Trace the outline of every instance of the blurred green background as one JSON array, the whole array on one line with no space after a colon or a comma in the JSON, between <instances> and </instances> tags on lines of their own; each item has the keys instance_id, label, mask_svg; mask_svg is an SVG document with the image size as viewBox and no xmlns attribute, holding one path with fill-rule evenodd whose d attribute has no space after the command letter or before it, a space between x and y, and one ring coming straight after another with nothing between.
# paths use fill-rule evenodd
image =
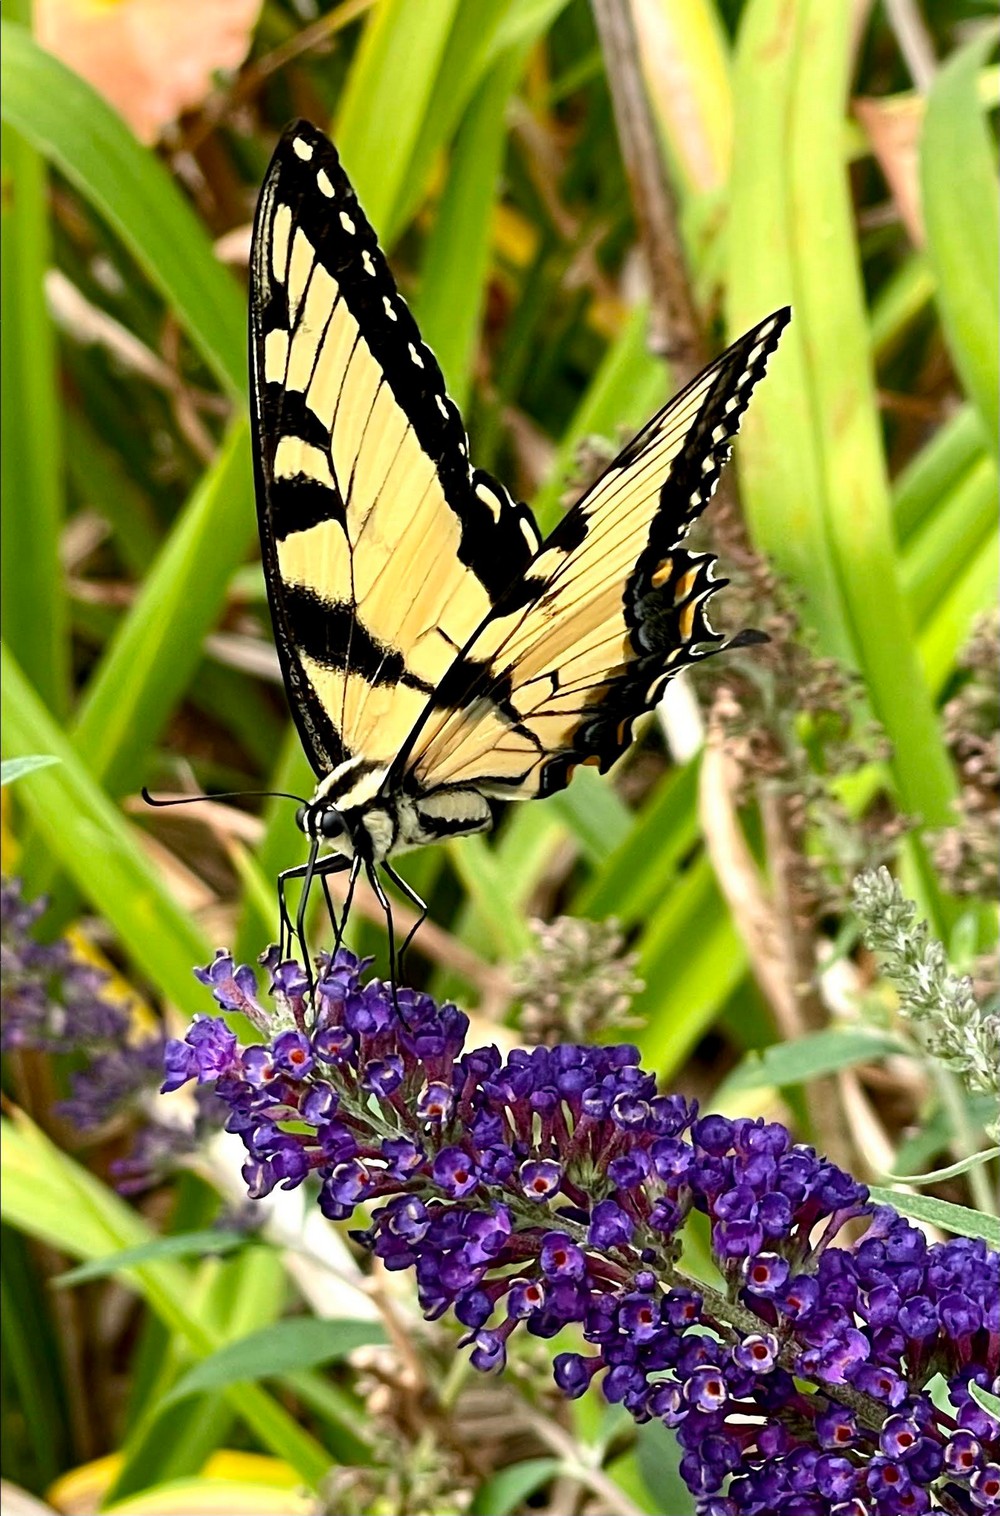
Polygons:
<instances>
[{"instance_id":1,"label":"blurred green background","mask_svg":"<svg viewBox=\"0 0 1000 1516\"><path fill-rule=\"evenodd\" d=\"M532 919L616 917L640 981L628 1034L663 1080L726 1110L777 1111L868 1180L971 1152L982 1117L930 1080L905 1037L871 1080L872 1036L896 1031L844 903L854 868L895 856L907 891L964 969L996 939L982 871L942 864L942 837L969 852L970 795L953 705L975 679L964 650L996 595L998 224L992 120L1000 91L990 7L967 0L619 0L270 1L218 7L233 36L214 54L210 24L165 23L138 0L98 7L109 30L90 36L83 0L38 8L5 1L3 39L3 755L59 758L4 789L5 872L52 901L44 923L132 986L138 1015L176 1028L209 1004L190 971L223 942L250 963L275 935L273 875L303 857L290 803L148 812L137 798L142 783L161 793L312 787L280 690L259 565L246 418L245 268L255 196L278 132L296 114L328 128L467 421L475 462L500 474L550 528L597 437L617 442L665 401L692 355L709 355L776 306L791 302L796 316L752 405L736 455L741 519L781 583L747 550L733 490L706 524L744 623L767 627L774 641L696 682L697 705L673 704L606 781L582 771L563 797L510 810L497 832L404 860L432 910L410 962L418 982L471 1008L482 1041L547 982L572 1002L574 950L545 958ZM328 1297L308 1269L309 1221L206 1261L152 1251L70 1291L48 1288L63 1267L211 1225L234 1196L209 1158L128 1203L107 1182L122 1126L82 1143L52 1111L69 1067L26 1052L6 1060L4 1301L5 1477L38 1492L75 1469L53 1495L62 1510L189 1510L290 1511L298 1479L315 1489L334 1465L384 1468L386 1457L346 1347L280 1357L275 1338L185 1399L169 1391L194 1362L302 1312L360 1322L357 1342L376 1338L368 1296L346 1286ZM616 1483L596 1491L612 1510L689 1510L662 1445L588 1400L560 1413L568 1436ZM624 168L637 141L663 178L697 330L674 373L648 339L666 329L648 180ZM484 1516L511 1510L567 1475L565 1447L526 1459L496 1436L496 1457L462 1485ZM393 1454L419 1472L448 1442L432 1418ZM378 1481L337 1510L428 1510L418 1489L392 1505ZM363 908L352 922L354 945L385 958L384 930ZM443 1371L439 1418L459 1428L469 1407ZM528 1368L513 1395L555 1414ZM630 101L646 137L618 135ZM621 1038L594 1015L585 1032ZM720 739L704 759L705 720Z\"/></svg>"}]
</instances>

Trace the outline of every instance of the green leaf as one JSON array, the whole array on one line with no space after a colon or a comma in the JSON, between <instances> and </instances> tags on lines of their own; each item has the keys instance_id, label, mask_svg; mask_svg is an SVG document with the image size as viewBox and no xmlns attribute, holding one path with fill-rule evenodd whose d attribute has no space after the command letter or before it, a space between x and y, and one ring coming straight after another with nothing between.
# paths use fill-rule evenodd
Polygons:
<instances>
[{"instance_id":1,"label":"green leaf","mask_svg":"<svg viewBox=\"0 0 1000 1516\"><path fill-rule=\"evenodd\" d=\"M35 1478L47 1485L69 1464L68 1424L61 1346L50 1308L51 1302L40 1289L36 1257L26 1238L5 1226L0 1251L0 1337L4 1375L4 1426L10 1432L15 1417L24 1417L25 1466L22 1478ZM12 1437L4 1458L6 1478L16 1477L16 1450L22 1439Z\"/></svg>"},{"instance_id":2,"label":"green leaf","mask_svg":"<svg viewBox=\"0 0 1000 1516\"><path fill-rule=\"evenodd\" d=\"M151 1321L141 1348L143 1356L131 1372L131 1419L121 1447L122 1461L104 1499L108 1505L155 1485L198 1473L214 1450L230 1443L235 1419L232 1394L213 1392L185 1399L161 1410L163 1396L191 1361L181 1341L158 1330L160 1323ZM213 1259L196 1270L192 1309L216 1331L220 1342L234 1340L279 1318L284 1308L287 1286L281 1255L273 1248L250 1246L223 1260ZM183 1221L203 1215L188 1184L183 1180L174 1219ZM202 1191L202 1199L213 1205L210 1195Z\"/></svg>"},{"instance_id":3,"label":"green leaf","mask_svg":"<svg viewBox=\"0 0 1000 1516\"><path fill-rule=\"evenodd\" d=\"M200 1231L164 1236L147 1243L95 1259L56 1276L51 1282L58 1288L68 1288L98 1278L106 1277L138 1264L165 1258L200 1258L206 1255L220 1255L247 1244L247 1234L216 1229L207 1229Z\"/></svg>"},{"instance_id":4,"label":"green leaf","mask_svg":"<svg viewBox=\"0 0 1000 1516\"><path fill-rule=\"evenodd\" d=\"M144 853L135 832L92 779L69 740L59 730L7 650L3 648L0 666L0 704L3 748L19 753L50 752L59 763L23 777L17 793L48 849L93 907L109 922L141 971L175 1004L193 1014L204 1006L190 969L210 957L207 946L193 922L165 886L159 872Z\"/></svg>"},{"instance_id":5,"label":"green leaf","mask_svg":"<svg viewBox=\"0 0 1000 1516\"><path fill-rule=\"evenodd\" d=\"M648 917L666 896L685 857L691 853L699 840L698 807L699 762L695 760L667 772L615 848L604 856L603 862L574 901L574 912L597 920L614 915L627 926Z\"/></svg>"},{"instance_id":6,"label":"green leaf","mask_svg":"<svg viewBox=\"0 0 1000 1516\"><path fill-rule=\"evenodd\" d=\"M605 353L601 363L562 437L547 481L534 497L533 508L542 533L550 531L559 517L559 502L574 464L577 449L586 437L596 435L615 440L620 429L641 426L669 395L669 382L662 362L650 353L647 346L648 312L644 304L632 308L618 336Z\"/></svg>"},{"instance_id":7,"label":"green leaf","mask_svg":"<svg viewBox=\"0 0 1000 1516\"><path fill-rule=\"evenodd\" d=\"M904 546L918 528L936 509L940 500L952 491L985 454L985 437L982 422L975 407L966 404L940 425L931 438L909 462L894 482L893 514L897 538Z\"/></svg>"},{"instance_id":8,"label":"green leaf","mask_svg":"<svg viewBox=\"0 0 1000 1516\"><path fill-rule=\"evenodd\" d=\"M315 1503L293 1488L276 1485L274 1481L202 1476L184 1478L166 1479L143 1491L101 1506L101 1510L109 1516L157 1516L163 1512L209 1513L213 1516L243 1516L247 1513L272 1513L280 1510L281 1516L306 1516L316 1508Z\"/></svg>"},{"instance_id":9,"label":"green leaf","mask_svg":"<svg viewBox=\"0 0 1000 1516\"><path fill-rule=\"evenodd\" d=\"M902 1141L894 1159L901 1172L908 1173L926 1165L939 1154L946 1152L954 1143L956 1136L953 1114L942 1105L938 1105L928 1116L919 1129ZM965 1130L980 1131L995 1116L996 1104L995 1098L988 1095L965 1096L959 1102L959 1114Z\"/></svg>"},{"instance_id":10,"label":"green leaf","mask_svg":"<svg viewBox=\"0 0 1000 1516\"><path fill-rule=\"evenodd\" d=\"M339 152L365 212L387 247L399 228L393 222L402 201L414 191L408 176L421 127L432 104L435 83L460 0L383 0L369 14L337 112L336 137Z\"/></svg>"},{"instance_id":11,"label":"green leaf","mask_svg":"<svg viewBox=\"0 0 1000 1516\"><path fill-rule=\"evenodd\" d=\"M482 837L474 835L445 843L444 849L489 932L499 955L504 958L516 958L531 950L533 943L530 931L521 914L512 903L504 874L492 850Z\"/></svg>"},{"instance_id":12,"label":"green leaf","mask_svg":"<svg viewBox=\"0 0 1000 1516\"><path fill-rule=\"evenodd\" d=\"M37 770L48 767L59 762L58 758L52 755L32 755L4 760L0 765L0 787L13 783L20 778Z\"/></svg>"},{"instance_id":13,"label":"green leaf","mask_svg":"<svg viewBox=\"0 0 1000 1516\"><path fill-rule=\"evenodd\" d=\"M528 1497L557 1474L561 1466L558 1460L553 1458L534 1458L510 1465L492 1476L478 1488L469 1508L469 1516L507 1516L523 1507Z\"/></svg>"},{"instance_id":14,"label":"green leaf","mask_svg":"<svg viewBox=\"0 0 1000 1516\"><path fill-rule=\"evenodd\" d=\"M997 532L981 546L950 587L922 631L920 641L921 660L929 687L938 694L944 689L953 670L957 655L966 643L979 616L996 604Z\"/></svg>"},{"instance_id":15,"label":"green leaf","mask_svg":"<svg viewBox=\"0 0 1000 1516\"><path fill-rule=\"evenodd\" d=\"M505 109L524 64L524 48L504 54L478 89L458 132L445 187L425 252L423 277L414 310L423 335L440 362L450 394L461 410L465 408L471 383L473 363L490 264L494 210L506 136Z\"/></svg>"},{"instance_id":16,"label":"green leaf","mask_svg":"<svg viewBox=\"0 0 1000 1516\"><path fill-rule=\"evenodd\" d=\"M659 1421L654 1420L637 1427L636 1452L637 1462L645 1484L653 1498L652 1510L668 1512L673 1516L689 1516L695 1510L694 1501L681 1478L678 1467L681 1454L674 1432Z\"/></svg>"},{"instance_id":17,"label":"green leaf","mask_svg":"<svg viewBox=\"0 0 1000 1516\"><path fill-rule=\"evenodd\" d=\"M682 1067L688 1054L716 1017L747 971L746 954L732 918L723 901L708 859L702 854L682 873L648 920L639 945L638 974L646 986L633 1001L632 1013L648 1022L632 1039L639 1045L644 1060L666 1080Z\"/></svg>"},{"instance_id":18,"label":"green leaf","mask_svg":"<svg viewBox=\"0 0 1000 1516\"><path fill-rule=\"evenodd\" d=\"M524 0L459 0L435 74L427 105L416 125L409 163L384 234L391 245L410 222L428 194L440 156L462 120L474 112L474 103L484 86L484 77L509 49L512 41L502 41L505 19L525 9Z\"/></svg>"},{"instance_id":19,"label":"green leaf","mask_svg":"<svg viewBox=\"0 0 1000 1516\"><path fill-rule=\"evenodd\" d=\"M938 1227L942 1230L958 1235L983 1239L993 1247L1000 1247L1000 1220L932 1196L904 1194L894 1190L872 1185L870 1196L876 1203L890 1206L905 1215Z\"/></svg>"},{"instance_id":20,"label":"green leaf","mask_svg":"<svg viewBox=\"0 0 1000 1516\"><path fill-rule=\"evenodd\" d=\"M21 1112L0 1124L3 1184L0 1188L0 1208L6 1222L72 1256L94 1259L153 1240L147 1224L120 1197L61 1151ZM196 1356L205 1357L221 1346L221 1333L204 1317L190 1271L175 1260L162 1259L131 1265L128 1278L163 1323ZM281 1404L256 1384L225 1390L235 1409L268 1450L291 1464L310 1487L318 1490L329 1469L329 1458L311 1435L299 1426Z\"/></svg>"},{"instance_id":21,"label":"green leaf","mask_svg":"<svg viewBox=\"0 0 1000 1516\"><path fill-rule=\"evenodd\" d=\"M978 94L978 80L986 58L997 42L998 30L992 26L951 56L938 73L930 93L921 144L921 179L929 258L937 279L937 301L951 352L970 398L976 403L988 436L995 437L1000 423L1000 359L995 335L1000 321L1000 293L997 270L1000 259L1000 214L996 194L996 156Z\"/></svg>"},{"instance_id":22,"label":"green leaf","mask_svg":"<svg viewBox=\"0 0 1000 1516\"><path fill-rule=\"evenodd\" d=\"M358 1347L385 1342L385 1333L379 1325L371 1322L320 1319L302 1317L280 1321L226 1345L202 1360L180 1378L167 1394L164 1403L169 1404L190 1394L343 1360Z\"/></svg>"},{"instance_id":23,"label":"green leaf","mask_svg":"<svg viewBox=\"0 0 1000 1516\"><path fill-rule=\"evenodd\" d=\"M635 24L646 87L655 121L667 148L672 178L678 182L684 209L688 214L701 197L704 204L725 187L732 159L733 107L728 34L715 0L687 0L682 6L636 7ZM691 255L695 258L703 251L692 237Z\"/></svg>"},{"instance_id":24,"label":"green leaf","mask_svg":"<svg viewBox=\"0 0 1000 1516\"><path fill-rule=\"evenodd\" d=\"M981 1166L1000 1155L1000 1146L995 1146L976 1153L946 1167L919 1174L901 1174L893 1172L888 1172L883 1176L892 1182L915 1185L935 1183L959 1176L974 1167Z\"/></svg>"},{"instance_id":25,"label":"green leaf","mask_svg":"<svg viewBox=\"0 0 1000 1516\"><path fill-rule=\"evenodd\" d=\"M935 280L923 255L913 255L904 262L880 289L871 311L871 339L873 354L877 360L884 361L888 353L894 351L934 296Z\"/></svg>"},{"instance_id":26,"label":"green leaf","mask_svg":"<svg viewBox=\"0 0 1000 1516\"><path fill-rule=\"evenodd\" d=\"M824 513L823 457L810 371L815 359L799 302L799 263L791 173L792 121L796 95L799 38L805 7L801 3L785 8L773 0L752 0L742 10L733 70L735 113L727 240L728 255L727 310L729 331L733 337L779 305L793 303L794 316L742 423L737 453L743 507L755 543L773 556L778 567L804 595L810 623L820 632L826 653L852 662L852 640L828 544ZM853 239L837 239L838 254L854 265ZM839 142L840 115L838 111L833 143Z\"/></svg>"},{"instance_id":27,"label":"green leaf","mask_svg":"<svg viewBox=\"0 0 1000 1516\"><path fill-rule=\"evenodd\" d=\"M903 806L929 826L949 824L956 785L920 660L900 581L851 194L840 137L855 55L849 9L817 0L750 0L741 22L737 68L737 129L729 232L730 322L738 330L777 304L791 300L796 314L747 417L740 456L747 513L756 540L804 592L822 650L861 668L873 710L893 744L893 772ZM931 872L925 867L922 881L932 915L939 909Z\"/></svg>"},{"instance_id":28,"label":"green leaf","mask_svg":"<svg viewBox=\"0 0 1000 1516\"><path fill-rule=\"evenodd\" d=\"M902 577L914 623L923 625L984 542L988 542L996 529L998 486L998 473L995 459L983 453L950 493L940 498L934 511L908 541L902 564Z\"/></svg>"},{"instance_id":29,"label":"green leaf","mask_svg":"<svg viewBox=\"0 0 1000 1516\"><path fill-rule=\"evenodd\" d=\"M601 775L582 765L577 770L567 788L553 796L549 804L552 811L559 814L579 844L585 857L592 863L602 863L624 839L631 829L633 822L632 814L616 792L611 777Z\"/></svg>"},{"instance_id":30,"label":"green leaf","mask_svg":"<svg viewBox=\"0 0 1000 1516\"><path fill-rule=\"evenodd\" d=\"M859 1063L872 1062L893 1053L905 1053L909 1050L898 1039L875 1033L858 1030L825 1029L751 1054L725 1080L722 1089L726 1095L738 1091L769 1086L780 1087L804 1082Z\"/></svg>"},{"instance_id":31,"label":"green leaf","mask_svg":"<svg viewBox=\"0 0 1000 1516\"><path fill-rule=\"evenodd\" d=\"M217 622L225 601L229 581L252 539L256 521L247 426L234 425L213 464L205 471L144 581L142 588L91 677L72 732L75 745L93 774L115 795L139 785L148 753L190 681L201 658L204 638Z\"/></svg>"},{"instance_id":32,"label":"green leaf","mask_svg":"<svg viewBox=\"0 0 1000 1516\"><path fill-rule=\"evenodd\" d=\"M39 46L24 28L4 21L2 25L2 116L65 175L112 227L177 316L210 368L233 395L242 395L246 385L244 302L234 279L216 259L208 234L155 154L141 145L115 111L88 83Z\"/></svg>"},{"instance_id":33,"label":"green leaf","mask_svg":"<svg viewBox=\"0 0 1000 1516\"><path fill-rule=\"evenodd\" d=\"M45 164L25 137L6 126L2 134L2 257L0 261L0 385L4 398L0 421L0 491L3 501L0 538L0 629L51 711L63 717L69 702L69 623L59 545L64 513L63 442L54 330L46 307L43 281L51 260Z\"/></svg>"}]
</instances>

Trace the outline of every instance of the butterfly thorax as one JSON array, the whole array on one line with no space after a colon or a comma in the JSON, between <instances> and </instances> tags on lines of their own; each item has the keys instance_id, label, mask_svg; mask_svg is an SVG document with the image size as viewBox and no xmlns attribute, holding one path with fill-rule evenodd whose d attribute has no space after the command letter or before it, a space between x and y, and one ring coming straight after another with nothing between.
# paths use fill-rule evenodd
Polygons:
<instances>
[{"instance_id":1,"label":"butterfly thorax","mask_svg":"<svg viewBox=\"0 0 1000 1516\"><path fill-rule=\"evenodd\" d=\"M455 836L488 829L492 824L492 812L486 799L476 790L461 787L441 788L431 793L397 787L388 773L343 773L344 766L321 781L311 802L299 809L296 818L301 830L312 840L325 841L332 849L348 857L359 856L376 865L392 854Z\"/></svg>"}]
</instances>

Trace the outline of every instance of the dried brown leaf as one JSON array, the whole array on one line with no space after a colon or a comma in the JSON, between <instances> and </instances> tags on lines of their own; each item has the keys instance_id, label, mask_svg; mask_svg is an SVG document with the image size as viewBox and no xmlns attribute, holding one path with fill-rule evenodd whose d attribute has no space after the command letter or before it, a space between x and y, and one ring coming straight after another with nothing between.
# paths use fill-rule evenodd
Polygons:
<instances>
[{"instance_id":1,"label":"dried brown leaf","mask_svg":"<svg viewBox=\"0 0 1000 1516\"><path fill-rule=\"evenodd\" d=\"M901 219L914 246L923 247L925 239L919 183L919 143L925 108L924 99L916 94L887 98L857 98L853 104L854 113L864 130L887 183Z\"/></svg>"},{"instance_id":2,"label":"dried brown leaf","mask_svg":"<svg viewBox=\"0 0 1000 1516\"><path fill-rule=\"evenodd\" d=\"M153 143L182 113L199 105L211 91L216 71L237 69L247 55L262 0L201 0L196 4L180 4L173 0L36 0L33 13L38 42L86 79L115 107L142 142Z\"/></svg>"}]
</instances>

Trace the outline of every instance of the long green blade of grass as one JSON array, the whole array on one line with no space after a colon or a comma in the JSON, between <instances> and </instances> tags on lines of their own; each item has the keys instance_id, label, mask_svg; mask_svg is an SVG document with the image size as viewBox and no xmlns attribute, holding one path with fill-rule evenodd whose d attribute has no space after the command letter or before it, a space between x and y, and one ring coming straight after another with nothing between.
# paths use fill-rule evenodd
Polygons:
<instances>
[{"instance_id":1,"label":"long green blade of grass","mask_svg":"<svg viewBox=\"0 0 1000 1516\"><path fill-rule=\"evenodd\" d=\"M249 546L255 527L249 441L246 425L234 426L212 467L205 473L143 583L142 589L90 680L73 732L77 752L110 792L118 795L140 781L146 755L189 683L201 657L204 638L218 619L232 574Z\"/></svg>"},{"instance_id":2,"label":"long green blade of grass","mask_svg":"<svg viewBox=\"0 0 1000 1516\"><path fill-rule=\"evenodd\" d=\"M923 626L951 585L975 556L981 544L992 536L996 526L998 493L998 473L994 459L984 454L955 488L940 500L937 509L908 544L902 567L903 580L914 623Z\"/></svg>"},{"instance_id":3,"label":"long green blade of grass","mask_svg":"<svg viewBox=\"0 0 1000 1516\"><path fill-rule=\"evenodd\" d=\"M796 210L797 294L810 354L814 418L822 452L830 552L841 584L852 634L876 712L894 746L893 771L904 806L930 826L949 821L955 784L922 673L895 560L888 485L870 357L870 341L855 245L849 182L842 161L837 134L846 109L854 40L846 11L811 0L802 0L796 80L791 184Z\"/></svg>"},{"instance_id":4,"label":"long green blade of grass","mask_svg":"<svg viewBox=\"0 0 1000 1516\"><path fill-rule=\"evenodd\" d=\"M52 712L64 717L68 704L68 622L59 546L63 512L62 436L58 402L55 337L45 303L44 280L50 259L45 163L20 133L8 126L2 132L2 259L0 263L0 381L3 397L0 431L0 487L3 501L0 561L0 613L3 637L15 652Z\"/></svg>"},{"instance_id":5,"label":"long green blade of grass","mask_svg":"<svg viewBox=\"0 0 1000 1516\"><path fill-rule=\"evenodd\" d=\"M175 313L211 370L233 395L242 395L246 385L245 326L242 300L236 283L215 256L206 231L177 189L175 182L152 152L141 146L118 115L89 84L37 44L23 27L3 22L0 73L3 119L11 124L67 177L112 227Z\"/></svg>"},{"instance_id":6,"label":"long green blade of grass","mask_svg":"<svg viewBox=\"0 0 1000 1516\"><path fill-rule=\"evenodd\" d=\"M920 642L920 652L926 680L930 688L939 694L943 692L959 654L971 635L977 619L996 604L997 589L998 539L995 532L981 546L938 605L922 631Z\"/></svg>"},{"instance_id":7,"label":"long green blade of grass","mask_svg":"<svg viewBox=\"0 0 1000 1516\"><path fill-rule=\"evenodd\" d=\"M208 947L190 917L178 904L143 851L136 834L96 784L72 745L55 723L10 654L4 648L0 670L0 705L4 753L50 753L61 762L22 778L18 794L47 849L91 906L109 922L139 969L170 1001L192 1014L204 1008L204 999L193 978L191 967L208 959Z\"/></svg>"},{"instance_id":8,"label":"long green blade of grass","mask_svg":"<svg viewBox=\"0 0 1000 1516\"><path fill-rule=\"evenodd\" d=\"M734 63L735 132L728 228L727 316L730 335L735 336L778 305L793 303L793 319L745 418L737 451L743 507L754 539L804 596L807 620L818 631L825 653L853 662L854 646L836 570L830 554L823 509L824 467L811 390L815 354L800 301L795 224L797 213L789 172L790 123L794 105L800 4L782 7L769 0L752 0L743 11Z\"/></svg>"},{"instance_id":9,"label":"long green blade of grass","mask_svg":"<svg viewBox=\"0 0 1000 1516\"><path fill-rule=\"evenodd\" d=\"M682 862L699 841L698 806L698 783L699 763L695 760L667 773L647 800L626 835L593 873L574 901L574 908L582 915L599 919L614 915L627 926L650 919L670 891Z\"/></svg>"},{"instance_id":10,"label":"long green blade of grass","mask_svg":"<svg viewBox=\"0 0 1000 1516\"><path fill-rule=\"evenodd\" d=\"M224 1443L234 1418L232 1400L216 1391L162 1408L163 1401L180 1374L190 1369L190 1360L176 1336L168 1340L173 1351L160 1355L160 1373L150 1388L143 1410L122 1447L122 1464L105 1500L108 1504L167 1480L197 1474L213 1451ZM238 1341L241 1337L277 1320L283 1309L288 1288L280 1256L274 1249L250 1248L241 1256L197 1271L194 1311L224 1346Z\"/></svg>"},{"instance_id":11,"label":"long green blade of grass","mask_svg":"<svg viewBox=\"0 0 1000 1516\"><path fill-rule=\"evenodd\" d=\"M937 301L951 352L970 398L976 403L988 435L995 438L1000 427L1000 358L996 336L1000 320L1000 213L996 193L996 155L976 88L981 69L997 41L998 29L992 28L956 52L941 69L930 95L921 146L921 178L929 257L937 278Z\"/></svg>"},{"instance_id":12,"label":"long green blade of grass","mask_svg":"<svg viewBox=\"0 0 1000 1516\"><path fill-rule=\"evenodd\" d=\"M409 223L426 196L439 156L463 119L474 112L474 103L485 88L484 76L495 69L512 45L501 42L500 31L505 19L526 8L522 0L459 0L437 68L426 107L415 127L409 162L384 233L391 244ZM483 186L477 185L475 192L478 197Z\"/></svg>"},{"instance_id":13,"label":"long green blade of grass","mask_svg":"<svg viewBox=\"0 0 1000 1516\"><path fill-rule=\"evenodd\" d=\"M401 201L413 191L406 180L421 127L431 105L432 93L460 0L384 0L370 12L337 113L336 140L346 168L368 217L387 246L392 244L393 218Z\"/></svg>"},{"instance_id":14,"label":"long green blade of grass","mask_svg":"<svg viewBox=\"0 0 1000 1516\"><path fill-rule=\"evenodd\" d=\"M708 859L703 856L681 875L649 920L641 942L638 972L646 987L635 999L632 1009L637 1016L647 1018L647 1024L634 1036L644 1060L668 1081L684 1063L693 1046L715 1020L722 1006L747 972L746 954L734 923L722 899Z\"/></svg>"},{"instance_id":15,"label":"long green blade of grass","mask_svg":"<svg viewBox=\"0 0 1000 1516\"><path fill-rule=\"evenodd\" d=\"M54 1146L23 1114L14 1121L3 1121L3 1175L2 1204L5 1221L77 1258L94 1258L148 1241L153 1236L144 1220L112 1191ZM311 1488L318 1488L330 1465L322 1448L269 1393L256 1384L241 1384L225 1390L234 1407L266 1448L290 1463ZM164 1261L136 1266L126 1275L149 1305L197 1358L204 1358L223 1345L219 1331L196 1314L190 1273L180 1264Z\"/></svg>"},{"instance_id":16,"label":"long green blade of grass","mask_svg":"<svg viewBox=\"0 0 1000 1516\"><path fill-rule=\"evenodd\" d=\"M940 426L930 439L910 461L894 482L893 514L898 539L902 545L934 511L942 497L953 489L985 453L985 435L981 420L974 406L966 404Z\"/></svg>"},{"instance_id":17,"label":"long green blade of grass","mask_svg":"<svg viewBox=\"0 0 1000 1516\"><path fill-rule=\"evenodd\" d=\"M415 312L424 336L440 361L451 396L462 409L467 401L480 319L485 301L492 237L492 220L505 140L505 110L522 68L526 49L511 49L490 71L469 108L457 136L446 184L425 254L424 270Z\"/></svg>"},{"instance_id":18,"label":"long green blade of grass","mask_svg":"<svg viewBox=\"0 0 1000 1516\"><path fill-rule=\"evenodd\" d=\"M894 745L893 772L904 807L931 825L947 824L955 786L920 663L895 560L888 488L870 360L871 342L864 310L849 191L840 143L852 50L851 18L845 8L801 0L790 10L778 0L750 0L740 39L740 102L751 124L763 118L788 134L785 149L779 155L774 202L783 208L786 293L795 303L804 408L800 415L773 415L774 389L766 394L769 422L775 426L774 443L794 450L799 421L809 430L817 472L796 481L792 492L801 498L815 488L820 516L795 554L805 545L826 564L826 577L837 586L840 610L832 626L814 595L814 623L827 650L842 653L841 635L864 674L874 709ZM763 471L753 476L754 522L761 544L781 558L798 525L784 515L789 502L783 491L771 492ZM759 286L738 270L743 251L741 238L731 246L732 275L744 312L774 289L773 273L759 267ZM734 172L734 202L742 201L741 230L745 233L754 214L746 205L762 167L757 159ZM779 100L772 97L768 48L784 63ZM813 571L801 583L808 589Z\"/></svg>"}]
</instances>

